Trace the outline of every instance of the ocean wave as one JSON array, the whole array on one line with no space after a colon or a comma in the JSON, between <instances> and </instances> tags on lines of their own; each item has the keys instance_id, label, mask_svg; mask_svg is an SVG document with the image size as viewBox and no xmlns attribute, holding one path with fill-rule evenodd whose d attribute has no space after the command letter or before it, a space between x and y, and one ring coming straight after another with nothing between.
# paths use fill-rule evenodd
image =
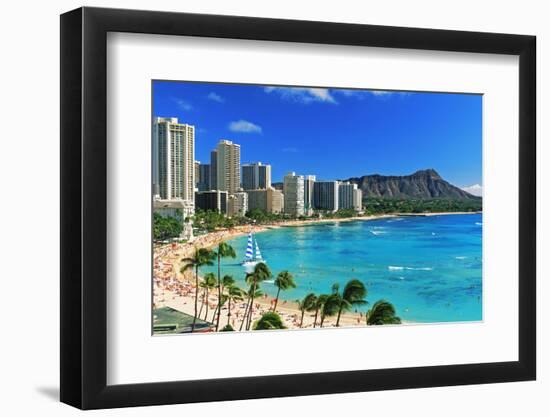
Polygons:
<instances>
[{"instance_id":1,"label":"ocean wave","mask_svg":"<svg viewBox=\"0 0 550 417\"><path fill-rule=\"evenodd\" d=\"M393 271L409 270L422 271L429 271L433 270L433 267L416 267L396 266L388 266L388 270Z\"/></svg>"},{"instance_id":2,"label":"ocean wave","mask_svg":"<svg viewBox=\"0 0 550 417\"><path fill-rule=\"evenodd\" d=\"M378 236L376 235L381 235L387 233L386 231L376 230L371 230L370 233L373 233L371 234Z\"/></svg>"},{"instance_id":3,"label":"ocean wave","mask_svg":"<svg viewBox=\"0 0 550 417\"><path fill-rule=\"evenodd\" d=\"M455 256L455 259L462 260L468 258L465 256Z\"/></svg>"},{"instance_id":4,"label":"ocean wave","mask_svg":"<svg viewBox=\"0 0 550 417\"><path fill-rule=\"evenodd\" d=\"M481 226L484 224L481 222L475 222L475 225Z\"/></svg>"}]
</instances>

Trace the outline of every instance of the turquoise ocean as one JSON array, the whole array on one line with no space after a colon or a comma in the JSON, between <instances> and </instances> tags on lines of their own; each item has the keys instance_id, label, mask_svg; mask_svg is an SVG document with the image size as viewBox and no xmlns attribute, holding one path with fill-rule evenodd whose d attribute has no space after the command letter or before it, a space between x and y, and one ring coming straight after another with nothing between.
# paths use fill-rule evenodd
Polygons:
<instances>
[{"instance_id":1,"label":"turquoise ocean","mask_svg":"<svg viewBox=\"0 0 550 417\"><path fill-rule=\"evenodd\" d=\"M281 299L291 300L302 299L309 291L317 294L329 293L333 284L339 282L341 289L349 279L355 278L364 282L368 291L367 300L370 304L358 310L363 312L379 299L385 299L393 303L401 320L418 322L482 321L482 214L462 214L429 216L408 216L365 221L337 222L295 227L284 227L254 234L265 260L274 274L284 270L290 271L295 278L298 288L281 293ZM247 237L243 236L229 241L237 251L237 259L224 259L222 273L233 275L239 285L244 288L244 268L239 264L245 253ZM262 283L262 290L273 297L276 293L276 288L272 282ZM201 270L216 272L216 267L208 267Z\"/></svg>"}]
</instances>

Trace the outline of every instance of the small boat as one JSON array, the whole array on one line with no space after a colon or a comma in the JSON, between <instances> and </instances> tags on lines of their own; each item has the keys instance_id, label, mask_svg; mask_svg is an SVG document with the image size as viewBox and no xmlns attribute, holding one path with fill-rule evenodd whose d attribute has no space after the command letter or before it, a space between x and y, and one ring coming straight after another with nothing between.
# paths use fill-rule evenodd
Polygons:
<instances>
[{"instance_id":1,"label":"small boat","mask_svg":"<svg viewBox=\"0 0 550 417\"><path fill-rule=\"evenodd\" d=\"M241 265L245 268L246 272L252 272L254 268L257 264L261 262L266 262L262 257L257 241L253 237L252 233L249 233L248 238L246 253ZM255 255L254 252L254 246L255 248Z\"/></svg>"}]
</instances>

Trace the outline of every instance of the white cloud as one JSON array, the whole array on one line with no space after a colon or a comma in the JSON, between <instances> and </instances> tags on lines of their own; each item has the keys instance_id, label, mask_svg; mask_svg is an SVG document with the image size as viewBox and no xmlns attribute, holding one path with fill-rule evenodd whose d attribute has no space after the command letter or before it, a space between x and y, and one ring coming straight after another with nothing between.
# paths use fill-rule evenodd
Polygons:
<instances>
[{"instance_id":1,"label":"white cloud","mask_svg":"<svg viewBox=\"0 0 550 417\"><path fill-rule=\"evenodd\" d=\"M473 195L478 196L482 196L483 188L480 184L473 184L475 185L465 186L467 187L462 187L462 190L467 192Z\"/></svg>"},{"instance_id":2,"label":"white cloud","mask_svg":"<svg viewBox=\"0 0 550 417\"><path fill-rule=\"evenodd\" d=\"M265 87L264 90L267 93L277 93L281 98L306 104L314 102L323 102L337 104L329 89L325 88L313 88L291 87Z\"/></svg>"},{"instance_id":3,"label":"white cloud","mask_svg":"<svg viewBox=\"0 0 550 417\"><path fill-rule=\"evenodd\" d=\"M401 97L405 97L410 95L414 93L408 92L397 91L375 90L366 90L344 89L333 89L332 91L333 93L342 95L346 97L353 97L359 99L363 99L366 97L373 97L384 100L394 96Z\"/></svg>"},{"instance_id":4,"label":"white cloud","mask_svg":"<svg viewBox=\"0 0 550 417\"><path fill-rule=\"evenodd\" d=\"M240 120L231 122L228 126L230 130L234 132L247 133L262 133L262 129L260 126L248 121L244 120Z\"/></svg>"},{"instance_id":5,"label":"white cloud","mask_svg":"<svg viewBox=\"0 0 550 417\"><path fill-rule=\"evenodd\" d=\"M214 92L210 92L207 96L208 99L216 102L221 103L225 102L225 99L216 93Z\"/></svg>"},{"instance_id":6,"label":"white cloud","mask_svg":"<svg viewBox=\"0 0 550 417\"><path fill-rule=\"evenodd\" d=\"M193 107L188 101L182 99L176 98L174 98L174 100L179 108L183 111L190 111L194 108Z\"/></svg>"}]
</instances>

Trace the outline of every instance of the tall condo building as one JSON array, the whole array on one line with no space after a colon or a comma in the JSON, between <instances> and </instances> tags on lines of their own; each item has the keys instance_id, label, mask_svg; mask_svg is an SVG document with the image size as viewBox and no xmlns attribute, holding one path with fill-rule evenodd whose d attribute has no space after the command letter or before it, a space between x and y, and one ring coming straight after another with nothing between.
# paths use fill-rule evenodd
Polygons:
<instances>
[{"instance_id":1,"label":"tall condo building","mask_svg":"<svg viewBox=\"0 0 550 417\"><path fill-rule=\"evenodd\" d=\"M339 195L339 185L338 181L316 181L314 184L314 194L313 203L315 209L333 211L337 211L339 208L339 203L338 199Z\"/></svg>"},{"instance_id":2,"label":"tall condo building","mask_svg":"<svg viewBox=\"0 0 550 417\"><path fill-rule=\"evenodd\" d=\"M233 194L237 192L240 188L240 145L239 145L227 140L221 140L217 146L217 189Z\"/></svg>"},{"instance_id":3,"label":"tall condo building","mask_svg":"<svg viewBox=\"0 0 550 417\"><path fill-rule=\"evenodd\" d=\"M209 189L213 190L217 190L218 189L217 182L217 151L216 149L211 151L210 156L210 182Z\"/></svg>"},{"instance_id":4,"label":"tall condo building","mask_svg":"<svg viewBox=\"0 0 550 417\"><path fill-rule=\"evenodd\" d=\"M177 118L159 118L154 119L153 128L153 189L159 194L162 199L180 199L190 201L194 201L195 175L195 148L194 144L195 138L195 130L194 126L179 123Z\"/></svg>"},{"instance_id":5,"label":"tall condo building","mask_svg":"<svg viewBox=\"0 0 550 417\"><path fill-rule=\"evenodd\" d=\"M300 175L297 175L293 172L289 172L284 178L283 188L284 200L284 212L294 216L303 216L305 212L304 211L304 177Z\"/></svg>"},{"instance_id":6,"label":"tall condo building","mask_svg":"<svg viewBox=\"0 0 550 417\"><path fill-rule=\"evenodd\" d=\"M339 183L338 192L338 205L339 209L355 209L354 199L357 189L357 184L347 182Z\"/></svg>"},{"instance_id":7,"label":"tall condo building","mask_svg":"<svg viewBox=\"0 0 550 417\"><path fill-rule=\"evenodd\" d=\"M313 215L313 200L314 184L316 180L316 175L306 175L304 178L304 209L306 215Z\"/></svg>"},{"instance_id":8,"label":"tall condo building","mask_svg":"<svg viewBox=\"0 0 550 417\"><path fill-rule=\"evenodd\" d=\"M211 184L211 178L210 176L211 172L211 168L210 164L200 164L197 185L198 191L207 191L212 189Z\"/></svg>"},{"instance_id":9,"label":"tall condo building","mask_svg":"<svg viewBox=\"0 0 550 417\"><path fill-rule=\"evenodd\" d=\"M271 187L271 165L264 165L260 162L255 162L257 163L246 164L242 166L242 188L245 190L266 189Z\"/></svg>"},{"instance_id":10,"label":"tall condo building","mask_svg":"<svg viewBox=\"0 0 550 417\"><path fill-rule=\"evenodd\" d=\"M228 196L227 207L227 214L230 216L244 216L248 210L248 194L244 192L239 192Z\"/></svg>"},{"instance_id":11,"label":"tall condo building","mask_svg":"<svg viewBox=\"0 0 550 417\"><path fill-rule=\"evenodd\" d=\"M276 213L274 214L282 213L284 208L284 200L283 193L279 190L274 189L272 186L266 189L250 190L246 191L248 198L248 210L260 209L269 213Z\"/></svg>"},{"instance_id":12,"label":"tall condo building","mask_svg":"<svg viewBox=\"0 0 550 417\"><path fill-rule=\"evenodd\" d=\"M199 182L200 178L200 168L201 164L200 161L195 161L194 164L194 169L195 183L196 187Z\"/></svg>"},{"instance_id":13,"label":"tall condo building","mask_svg":"<svg viewBox=\"0 0 550 417\"><path fill-rule=\"evenodd\" d=\"M363 209L362 200L362 190L360 189L355 189L354 192L354 208L356 211L360 211Z\"/></svg>"}]
</instances>

